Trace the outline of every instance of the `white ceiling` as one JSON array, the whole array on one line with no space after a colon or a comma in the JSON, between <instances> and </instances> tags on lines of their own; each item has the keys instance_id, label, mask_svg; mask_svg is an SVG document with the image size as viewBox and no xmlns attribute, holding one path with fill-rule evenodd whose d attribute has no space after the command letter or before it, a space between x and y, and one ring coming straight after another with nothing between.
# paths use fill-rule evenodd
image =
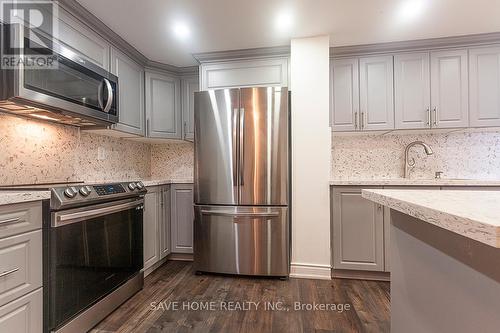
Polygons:
<instances>
[{"instance_id":1,"label":"white ceiling","mask_svg":"<svg viewBox=\"0 0 500 333\"><path fill-rule=\"evenodd\" d=\"M331 36L331 46L340 46L417 39L500 31L500 0L292 0L286 1L264 0L119 0L77 0L86 8L137 49L150 59L178 66L196 65L191 53L288 45L291 38L327 34ZM191 28L190 37L180 41L172 32L174 22L183 22ZM291 28L280 32L276 27L276 18L284 12L293 18Z\"/></svg>"}]
</instances>

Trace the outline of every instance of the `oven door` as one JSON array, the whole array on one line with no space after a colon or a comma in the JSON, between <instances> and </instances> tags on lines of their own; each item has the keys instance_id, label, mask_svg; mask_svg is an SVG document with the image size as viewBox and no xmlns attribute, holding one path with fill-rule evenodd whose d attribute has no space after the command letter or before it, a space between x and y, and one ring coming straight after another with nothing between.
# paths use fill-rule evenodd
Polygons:
<instances>
[{"instance_id":1,"label":"oven door","mask_svg":"<svg viewBox=\"0 0 500 333\"><path fill-rule=\"evenodd\" d=\"M48 230L49 235L48 248L48 278L49 328L53 330L61 326L80 312L98 301L109 293L140 272L143 266L143 199L129 199L74 209L55 212L51 213L51 226Z\"/></svg>"}]
</instances>

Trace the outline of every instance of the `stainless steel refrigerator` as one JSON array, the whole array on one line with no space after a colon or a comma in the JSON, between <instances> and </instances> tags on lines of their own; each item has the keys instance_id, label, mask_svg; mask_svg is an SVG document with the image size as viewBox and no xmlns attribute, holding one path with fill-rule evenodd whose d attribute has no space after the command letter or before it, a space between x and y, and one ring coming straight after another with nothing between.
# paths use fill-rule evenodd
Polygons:
<instances>
[{"instance_id":1,"label":"stainless steel refrigerator","mask_svg":"<svg viewBox=\"0 0 500 333\"><path fill-rule=\"evenodd\" d=\"M213 90L195 93L194 102L195 140L194 199L194 261L196 271L248 275L289 276L289 244L289 122L288 89L284 87L259 87L250 88Z\"/></svg>"}]
</instances>

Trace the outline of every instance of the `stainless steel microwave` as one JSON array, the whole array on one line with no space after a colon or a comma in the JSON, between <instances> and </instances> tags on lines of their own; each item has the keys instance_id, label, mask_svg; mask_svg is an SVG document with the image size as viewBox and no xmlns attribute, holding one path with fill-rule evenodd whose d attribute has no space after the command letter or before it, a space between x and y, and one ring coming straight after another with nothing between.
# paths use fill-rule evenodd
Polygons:
<instances>
[{"instance_id":1,"label":"stainless steel microwave","mask_svg":"<svg viewBox=\"0 0 500 333\"><path fill-rule=\"evenodd\" d=\"M45 45L51 45L50 49L40 45L40 40L43 36L37 35L36 42L30 33L28 36L27 30L19 25L2 25L2 37L3 41L2 45L10 45L11 50L16 50L19 60L36 58L38 54L41 60L50 56L55 65L35 68L22 61L18 61L18 66L7 67L4 62L0 67L1 78L0 93L0 111L82 127L105 127L117 122L119 113L118 102L118 78L112 74L76 54L73 50L56 41L52 40Z\"/></svg>"}]
</instances>

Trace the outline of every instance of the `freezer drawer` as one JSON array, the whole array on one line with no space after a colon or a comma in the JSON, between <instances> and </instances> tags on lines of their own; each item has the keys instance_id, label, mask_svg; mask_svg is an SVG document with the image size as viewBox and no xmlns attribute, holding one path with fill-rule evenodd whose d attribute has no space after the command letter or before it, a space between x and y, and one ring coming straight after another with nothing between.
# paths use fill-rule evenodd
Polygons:
<instances>
[{"instance_id":1,"label":"freezer drawer","mask_svg":"<svg viewBox=\"0 0 500 333\"><path fill-rule=\"evenodd\" d=\"M195 267L196 271L248 275L283 276L289 276L289 236L288 207L282 207L195 206L194 255Z\"/></svg>"}]
</instances>

